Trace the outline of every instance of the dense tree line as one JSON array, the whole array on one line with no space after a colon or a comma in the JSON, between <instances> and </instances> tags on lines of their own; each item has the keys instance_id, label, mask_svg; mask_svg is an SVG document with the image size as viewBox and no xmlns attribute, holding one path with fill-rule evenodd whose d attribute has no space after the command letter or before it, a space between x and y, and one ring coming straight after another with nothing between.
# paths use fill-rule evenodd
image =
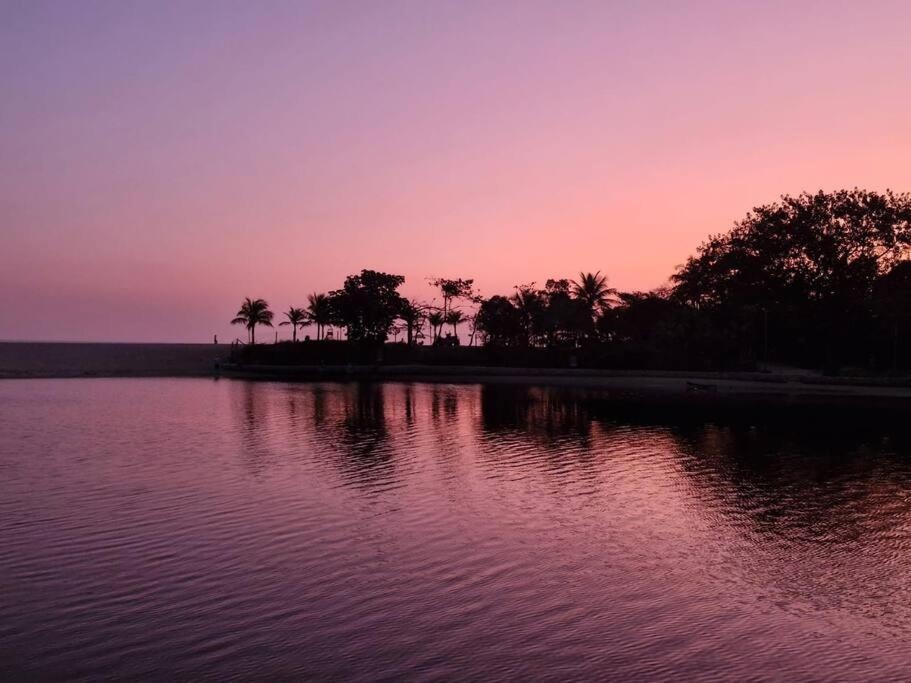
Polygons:
<instances>
[{"instance_id":1,"label":"dense tree line","mask_svg":"<svg viewBox=\"0 0 911 683\"><path fill-rule=\"evenodd\" d=\"M669 286L647 292L616 292L601 273L580 273L576 279L547 279L542 288L533 283L515 286L513 293L482 297L471 279L431 279L439 294L439 302L424 303L404 298L398 291L405 277L369 270L348 277L340 290L310 295L308 308L289 308L281 325L292 325L295 342L299 326L316 325L316 339L341 338L363 345L380 345L391 339L410 345L455 346L461 344L518 353L534 349L561 350L589 366L747 368L762 360L833 369L846 365L888 370L911 363L903 351L911 340L911 263L907 259L911 242L911 195L854 190L781 197L780 201L754 209L727 233L712 236L671 276ZM247 299L233 322L246 325L253 343L256 325L272 325L272 315L264 301Z\"/></svg>"},{"instance_id":2,"label":"dense tree line","mask_svg":"<svg viewBox=\"0 0 911 683\"><path fill-rule=\"evenodd\" d=\"M753 349L753 356L763 357L767 345L773 358L789 362L833 368L845 364L880 367L898 362L896 338L903 333L908 310L908 251L911 244L911 195L856 190L786 196L779 202L755 209L726 234L712 237L673 275L673 298L706 319L706 323L742 348ZM754 348L762 338L762 351Z\"/></svg>"}]
</instances>

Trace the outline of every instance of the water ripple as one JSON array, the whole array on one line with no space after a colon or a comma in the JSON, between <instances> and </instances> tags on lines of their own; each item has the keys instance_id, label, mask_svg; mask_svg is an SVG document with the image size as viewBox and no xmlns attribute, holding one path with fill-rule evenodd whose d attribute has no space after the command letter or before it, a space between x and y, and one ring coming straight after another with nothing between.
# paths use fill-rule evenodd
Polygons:
<instances>
[{"instance_id":1,"label":"water ripple","mask_svg":"<svg viewBox=\"0 0 911 683\"><path fill-rule=\"evenodd\" d=\"M7 679L190 678L446 679L893 680L910 678L911 586L911 444L904 434L876 425L746 419L719 421L646 409L633 413L604 394L542 388L405 384L297 384L148 379L122 380L8 381L0 384L0 672Z\"/></svg>"}]
</instances>

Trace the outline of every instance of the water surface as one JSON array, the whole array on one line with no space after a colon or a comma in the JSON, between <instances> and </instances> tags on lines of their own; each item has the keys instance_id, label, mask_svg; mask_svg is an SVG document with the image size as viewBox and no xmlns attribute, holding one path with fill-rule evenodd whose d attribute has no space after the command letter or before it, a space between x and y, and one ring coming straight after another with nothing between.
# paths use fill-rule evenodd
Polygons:
<instances>
[{"instance_id":1,"label":"water surface","mask_svg":"<svg viewBox=\"0 0 911 683\"><path fill-rule=\"evenodd\" d=\"M502 386L294 384L186 379L0 381L0 677L80 678L135 677L418 679L503 677L728 680L891 680L911 678L910 444L898 429L844 416L772 420L744 413L737 419L624 410L598 393Z\"/></svg>"}]
</instances>

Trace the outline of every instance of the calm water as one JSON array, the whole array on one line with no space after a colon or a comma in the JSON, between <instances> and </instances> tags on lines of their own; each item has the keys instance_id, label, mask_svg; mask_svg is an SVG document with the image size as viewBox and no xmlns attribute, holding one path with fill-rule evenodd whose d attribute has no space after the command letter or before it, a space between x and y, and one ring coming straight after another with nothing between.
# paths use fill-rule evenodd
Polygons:
<instances>
[{"instance_id":1,"label":"calm water","mask_svg":"<svg viewBox=\"0 0 911 683\"><path fill-rule=\"evenodd\" d=\"M388 679L566 678L764 680L890 680L911 678L911 445L905 437L847 419L779 423L746 417L733 423L622 413L598 395L522 387L245 383L232 380L36 380L0 382L0 678L194 677Z\"/></svg>"}]
</instances>

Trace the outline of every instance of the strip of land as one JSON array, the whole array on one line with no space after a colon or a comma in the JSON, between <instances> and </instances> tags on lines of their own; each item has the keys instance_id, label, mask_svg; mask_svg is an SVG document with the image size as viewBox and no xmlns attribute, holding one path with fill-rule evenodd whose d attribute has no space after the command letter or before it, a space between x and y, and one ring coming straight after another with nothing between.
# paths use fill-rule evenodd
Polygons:
<instances>
[{"instance_id":1,"label":"strip of land","mask_svg":"<svg viewBox=\"0 0 911 683\"><path fill-rule=\"evenodd\" d=\"M208 344L86 343L26 342L0 342L0 378L141 377L175 377L212 376L214 368L219 359L228 355L228 346Z\"/></svg>"},{"instance_id":2,"label":"strip of land","mask_svg":"<svg viewBox=\"0 0 911 683\"><path fill-rule=\"evenodd\" d=\"M227 376L250 379L272 379L306 381L410 381L464 383L502 383L592 388L649 396L683 396L702 399L754 398L783 399L796 401L824 399L884 399L892 401L908 401L911 408L911 378L833 378L800 374L793 375L750 372L709 372L548 368L525 368L415 365L284 366L268 365L237 365L226 362L219 370Z\"/></svg>"},{"instance_id":3,"label":"strip of land","mask_svg":"<svg viewBox=\"0 0 911 683\"><path fill-rule=\"evenodd\" d=\"M751 398L787 402L864 400L911 405L911 378L881 377L824 377L817 375L780 373L660 371L417 365L239 365L229 362L229 347L209 344L149 344L0 342L0 379L99 377L225 377L298 381L408 381L462 383L503 383L605 389L620 395L664 396L700 400Z\"/></svg>"}]
</instances>

